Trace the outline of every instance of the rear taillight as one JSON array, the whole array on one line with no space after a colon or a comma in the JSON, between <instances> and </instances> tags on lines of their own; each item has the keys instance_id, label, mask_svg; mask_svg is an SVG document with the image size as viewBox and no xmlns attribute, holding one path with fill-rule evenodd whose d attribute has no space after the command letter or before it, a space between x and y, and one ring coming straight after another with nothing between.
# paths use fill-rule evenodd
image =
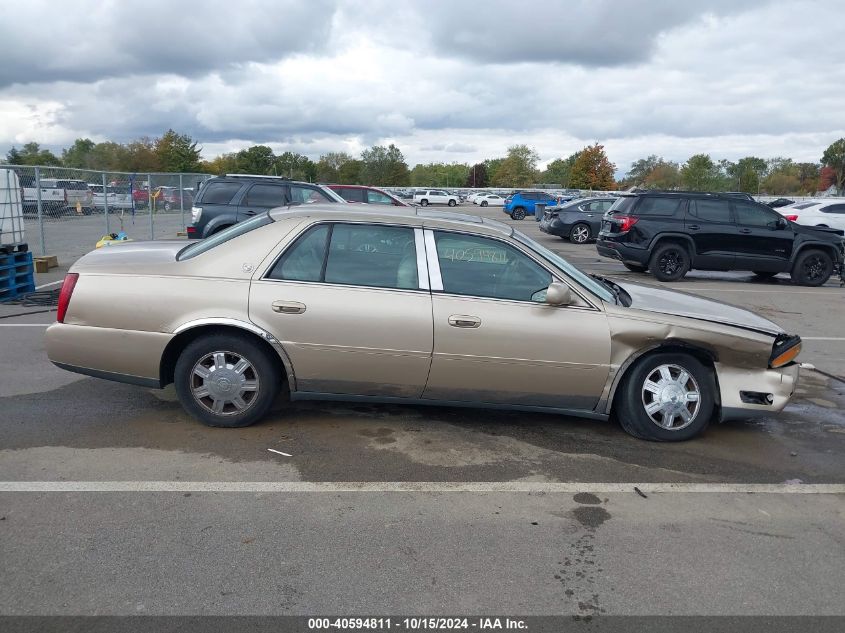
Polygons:
<instances>
[{"instance_id":1,"label":"rear taillight","mask_svg":"<svg viewBox=\"0 0 845 633\"><path fill-rule=\"evenodd\" d=\"M794 222L798 220L798 215L796 214L790 214L784 216L786 220Z\"/></svg>"},{"instance_id":2,"label":"rear taillight","mask_svg":"<svg viewBox=\"0 0 845 633\"><path fill-rule=\"evenodd\" d=\"M57 322L64 323L65 317L70 300L79 276L78 273L68 273L65 278L60 291L58 302Z\"/></svg>"},{"instance_id":3,"label":"rear taillight","mask_svg":"<svg viewBox=\"0 0 845 633\"><path fill-rule=\"evenodd\" d=\"M639 218L635 216L621 215L612 215L610 218L618 224L620 228L620 232L626 232L629 230L638 222Z\"/></svg>"}]
</instances>

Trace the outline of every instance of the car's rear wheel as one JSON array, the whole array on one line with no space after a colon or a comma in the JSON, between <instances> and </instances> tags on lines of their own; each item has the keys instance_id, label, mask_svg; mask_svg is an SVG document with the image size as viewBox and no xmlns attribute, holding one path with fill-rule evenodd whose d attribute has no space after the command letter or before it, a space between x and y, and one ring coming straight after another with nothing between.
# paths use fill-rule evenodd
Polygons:
<instances>
[{"instance_id":1,"label":"car's rear wheel","mask_svg":"<svg viewBox=\"0 0 845 633\"><path fill-rule=\"evenodd\" d=\"M767 280L772 278L778 273L769 271L753 271L754 276L762 280Z\"/></svg>"},{"instance_id":2,"label":"car's rear wheel","mask_svg":"<svg viewBox=\"0 0 845 633\"><path fill-rule=\"evenodd\" d=\"M690 257L686 248L680 244L674 243L666 243L657 248L650 259L649 268L655 278L663 282L674 281L681 280L690 269Z\"/></svg>"},{"instance_id":3,"label":"car's rear wheel","mask_svg":"<svg viewBox=\"0 0 845 633\"><path fill-rule=\"evenodd\" d=\"M278 394L282 379L277 365L268 351L258 343L246 337L232 334L215 334L201 337L189 344L180 354L174 370L174 381L177 394L182 406L192 415L208 426L232 428L250 426L264 416Z\"/></svg>"},{"instance_id":4,"label":"car's rear wheel","mask_svg":"<svg viewBox=\"0 0 845 633\"><path fill-rule=\"evenodd\" d=\"M428 206L429 203L427 199L422 199L420 202L421 206Z\"/></svg>"},{"instance_id":5,"label":"car's rear wheel","mask_svg":"<svg viewBox=\"0 0 845 633\"><path fill-rule=\"evenodd\" d=\"M512 219L517 220L523 220L526 216L525 209L521 207L516 207L511 214Z\"/></svg>"},{"instance_id":6,"label":"car's rear wheel","mask_svg":"<svg viewBox=\"0 0 845 633\"><path fill-rule=\"evenodd\" d=\"M569 237L571 242L579 244L587 243L591 237L591 231L589 225L582 223L577 223L571 228Z\"/></svg>"},{"instance_id":7,"label":"car's rear wheel","mask_svg":"<svg viewBox=\"0 0 845 633\"><path fill-rule=\"evenodd\" d=\"M456 202L454 199L450 199L448 202L448 206L450 207L454 207L456 206Z\"/></svg>"},{"instance_id":8,"label":"car's rear wheel","mask_svg":"<svg viewBox=\"0 0 845 633\"><path fill-rule=\"evenodd\" d=\"M796 260L791 273L791 277L795 282L805 286L820 286L827 282L833 272L834 265L831 256L826 251L811 249L801 253Z\"/></svg>"},{"instance_id":9,"label":"car's rear wheel","mask_svg":"<svg viewBox=\"0 0 845 633\"><path fill-rule=\"evenodd\" d=\"M636 364L625 378L616 402L615 415L625 431L635 437L652 441L682 441L690 439L701 433L710 422L715 406L716 384L712 370L692 356L681 353L659 353L647 357Z\"/></svg>"},{"instance_id":10,"label":"car's rear wheel","mask_svg":"<svg viewBox=\"0 0 845 633\"><path fill-rule=\"evenodd\" d=\"M638 273L644 273L647 271L647 267L639 265L631 264L623 262L624 267L630 271Z\"/></svg>"}]
</instances>

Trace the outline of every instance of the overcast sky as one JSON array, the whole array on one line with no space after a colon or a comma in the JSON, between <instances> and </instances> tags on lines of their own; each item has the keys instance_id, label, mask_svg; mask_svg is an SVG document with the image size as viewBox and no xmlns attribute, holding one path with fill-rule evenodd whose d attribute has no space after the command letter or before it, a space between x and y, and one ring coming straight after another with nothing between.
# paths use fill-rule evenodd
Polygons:
<instances>
[{"instance_id":1,"label":"overcast sky","mask_svg":"<svg viewBox=\"0 0 845 633\"><path fill-rule=\"evenodd\" d=\"M729 160L749 155L817 161L828 144L845 135L845 0L806 1L726 0L597 0L539 1L253 0L192 2L183 0L75 0L72 4L56 1L21 0L0 2L0 153L33 139L56 150L81 137L125 142L143 135L158 136L169 126L200 141L205 158L259 143L317 158L322 152L342 150L355 154L374 143L397 143L410 164L433 161L471 162L504 154L508 145L524 142L536 148L543 164L599 140L623 174L633 160L654 153L680 162L698 151Z\"/></svg>"}]
</instances>

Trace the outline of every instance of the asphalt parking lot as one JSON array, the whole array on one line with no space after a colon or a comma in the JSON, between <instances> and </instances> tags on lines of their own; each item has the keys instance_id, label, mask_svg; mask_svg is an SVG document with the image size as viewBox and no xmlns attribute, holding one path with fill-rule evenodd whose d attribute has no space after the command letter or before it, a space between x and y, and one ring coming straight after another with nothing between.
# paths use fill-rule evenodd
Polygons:
<instances>
[{"instance_id":1,"label":"asphalt parking lot","mask_svg":"<svg viewBox=\"0 0 845 633\"><path fill-rule=\"evenodd\" d=\"M78 376L54 368L43 353L43 332L56 315L44 307L0 306L0 419L0 614L436 614L845 615L845 502L845 337L841 316L845 291L832 281L822 288L794 287L786 276L755 283L747 273L693 273L672 287L751 309L805 338L801 360L817 368L804 370L796 398L781 415L711 426L701 438L681 444L656 444L634 440L613 424L551 415L400 406L308 403L280 406L270 418L250 429L207 429L183 413L171 389L160 392ZM577 245L540 233L533 218L512 223L588 272L656 284L653 278L629 272L621 264L598 257L593 244ZM103 232L102 217L72 218L73 230L52 234L63 268L38 277L39 286L59 280L90 234L91 247ZM464 211L507 220L501 210L462 205ZM162 235L180 230L178 214L171 226L161 223Z\"/></svg>"}]
</instances>

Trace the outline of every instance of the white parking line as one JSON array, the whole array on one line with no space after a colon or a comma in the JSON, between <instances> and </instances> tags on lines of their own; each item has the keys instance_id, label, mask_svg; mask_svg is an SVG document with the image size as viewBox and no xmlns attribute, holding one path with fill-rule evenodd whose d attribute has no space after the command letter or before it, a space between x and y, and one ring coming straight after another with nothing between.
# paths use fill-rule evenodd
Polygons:
<instances>
[{"instance_id":1,"label":"white parking line","mask_svg":"<svg viewBox=\"0 0 845 633\"><path fill-rule=\"evenodd\" d=\"M12 324L6 324L0 323L0 327L49 327L53 323L37 324L17 324L19 323Z\"/></svg>"},{"instance_id":2,"label":"white parking line","mask_svg":"<svg viewBox=\"0 0 845 633\"><path fill-rule=\"evenodd\" d=\"M802 341L845 341L845 337L807 337L801 336Z\"/></svg>"},{"instance_id":3,"label":"white parking line","mask_svg":"<svg viewBox=\"0 0 845 633\"><path fill-rule=\"evenodd\" d=\"M63 283L63 280L59 280L57 281L51 282L37 286L36 286L35 290L39 290L48 287L56 285Z\"/></svg>"},{"instance_id":4,"label":"white parking line","mask_svg":"<svg viewBox=\"0 0 845 633\"><path fill-rule=\"evenodd\" d=\"M601 493L634 492L635 487L646 493L821 494L845 494L845 484L793 484L679 483L588 483L566 482L555 483L539 482L354 482L232 481L226 482L150 481L0 481L0 492L20 492L29 493L52 492L70 493L79 492L254 492L280 493L353 492L464 492L487 493L562 493L595 492Z\"/></svg>"}]
</instances>

